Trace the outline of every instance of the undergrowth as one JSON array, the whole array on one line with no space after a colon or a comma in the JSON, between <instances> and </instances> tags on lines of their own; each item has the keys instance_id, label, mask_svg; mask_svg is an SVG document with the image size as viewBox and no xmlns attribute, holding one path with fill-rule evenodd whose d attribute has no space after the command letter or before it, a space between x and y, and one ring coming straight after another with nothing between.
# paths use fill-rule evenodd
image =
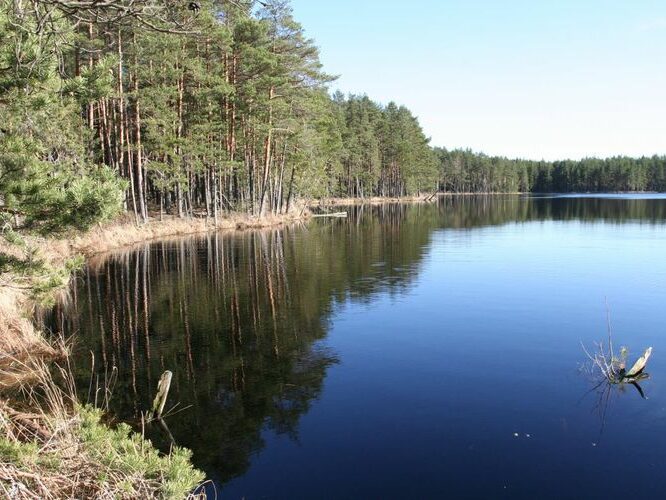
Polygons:
<instances>
[{"instance_id":1,"label":"undergrowth","mask_svg":"<svg viewBox=\"0 0 666 500\"><path fill-rule=\"evenodd\" d=\"M101 409L79 405L71 390L69 371L63 368L58 372L67 379L64 384L56 384L52 374L43 363L39 362L30 368L37 372L37 382L24 389L22 410L16 410L17 404L10 405L5 401L0 401L0 494L7 498L18 499L55 498L108 498L121 499L152 498L171 499L194 498L193 491L204 479L204 475L191 465L191 451L174 447L169 454L162 454L148 441L124 423L111 428L102 421L103 413Z\"/></svg>"}]
</instances>

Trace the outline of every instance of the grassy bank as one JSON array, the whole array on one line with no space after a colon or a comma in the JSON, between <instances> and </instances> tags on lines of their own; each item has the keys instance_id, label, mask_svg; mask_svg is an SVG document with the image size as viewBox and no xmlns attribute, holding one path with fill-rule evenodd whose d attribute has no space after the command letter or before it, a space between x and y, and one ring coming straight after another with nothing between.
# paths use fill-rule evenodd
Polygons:
<instances>
[{"instance_id":1,"label":"grassy bank","mask_svg":"<svg viewBox=\"0 0 666 500\"><path fill-rule=\"evenodd\" d=\"M21 405L4 398L0 403L0 492L7 498L17 499L52 498L179 498L193 497L192 490L204 480L203 474L192 467L189 450L174 448L168 456L161 456L151 444L124 424L112 428L103 422L103 413L98 409L80 406L70 390L64 388L70 380L66 369L56 370L56 374L42 362L32 358L26 366L35 379L27 386L22 386ZM64 383L56 383L54 377L64 376Z\"/></svg>"},{"instance_id":2,"label":"grassy bank","mask_svg":"<svg viewBox=\"0 0 666 500\"><path fill-rule=\"evenodd\" d=\"M18 234L7 234L0 242L0 382L0 492L10 498L53 498L74 497L135 498L139 497L184 498L204 477L190 466L189 451L176 449L168 456L160 456L150 443L123 425L112 428L102 423L100 410L79 406L67 369L56 370L61 381L56 382L46 364L66 364L68 349L64 342L55 343L47 339L35 325L33 319L40 308L48 307L56 300L66 300L67 287L73 270L80 266L86 258L141 242L215 231L253 229L293 223L308 217L309 211L302 209L292 214L259 218L239 214L215 221L203 219L154 218L143 224L136 224L132 218L124 218L95 228L85 233L57 239Z\"/></svg>"}]
</instances>

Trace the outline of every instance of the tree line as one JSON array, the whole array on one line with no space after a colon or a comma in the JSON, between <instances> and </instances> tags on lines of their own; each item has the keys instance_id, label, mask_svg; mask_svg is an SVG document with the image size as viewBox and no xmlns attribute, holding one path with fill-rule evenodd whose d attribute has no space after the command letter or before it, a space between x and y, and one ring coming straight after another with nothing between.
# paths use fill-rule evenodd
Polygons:
<instances>
[{"instance_id":1,"label":"tree line","mask_svg":"<svg viewBox=\"0 0 666 500\"><path fill-rule=\"evenodd\" d=\"M646 191L661 192L666 191L666 156L658 156L634 158L620 156L604 159L588 158L577 161L570 160L550 162L513 159L476 153L469 150L450 150L435 148L440 167L440 189L447 192L458 193L509 193L526 192L549 193L580 192L637 192Z\"/></svg>"},{"instance_id":2,"label":"tree line","mask_svg":"<svg viewBox=\"0 0 666 500\"><path fill-rule=\"evenodd\" d=\"M432 148L416 117L406 108L393 103L381 105L364 96L331 95L327 86L335 79L322 70L317 47L295 20L288 0L208 0L202 1L166 0L0 0L0 214L3 226L36 228L48 232L72 227L82 229L126 210L142 222L152 213L217 217L233 211L259 215L286 213L299 198L399 196L442 190L456 192L663 190L666 183L665 158L586 160L579 162L531 162Z\"/></svg>"}]
</instances>

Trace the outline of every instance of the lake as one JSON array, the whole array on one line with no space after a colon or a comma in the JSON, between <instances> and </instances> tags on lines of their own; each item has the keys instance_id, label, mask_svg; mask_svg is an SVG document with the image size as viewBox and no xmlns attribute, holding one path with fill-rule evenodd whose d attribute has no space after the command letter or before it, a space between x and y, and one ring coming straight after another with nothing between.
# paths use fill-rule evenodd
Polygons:
<instances>
[{"instance_id":1,"label":"lake","mask_svg":"<svg viewBox=\"0 0 666 500\"><path fill-rule=\"evenodd\" d=\"M116 419L133 422L150 407L160 375L167 369L174 372L166 422L175 443L192 449L194 463L212 480L207 489L221 498L658 498L666 493L666 313L666 197L657 195L448 197L436 203L349 207L349 219L316 219L302 226L151 243L90 261L75 282L69 303L58 307L49 321L53 330L74 336L74 371L81 400L106 404ZM631 363L650 345L655 349L647 369L651 378L640 385L647 400L632 385L596 387L581 346L607 339L607 310L610 314L615 345L629 347ZM155 444L168 451L172 438L157 425L146 430ZM102 387L108 382L113 390L107 402Z\"/></svg>"}]
</instances>

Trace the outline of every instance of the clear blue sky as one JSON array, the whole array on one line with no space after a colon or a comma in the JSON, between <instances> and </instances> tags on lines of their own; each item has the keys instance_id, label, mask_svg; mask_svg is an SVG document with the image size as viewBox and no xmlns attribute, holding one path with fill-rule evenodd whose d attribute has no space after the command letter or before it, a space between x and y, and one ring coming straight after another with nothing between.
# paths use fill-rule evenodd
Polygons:
<instances>
[{"instance_id":1,"label":"clear blue sky","mask_svg":"<svg viewBox=\"0 0 666 500\"><path fill-rule=\"evenodd\" d=\"M435 146L468 147L489 153L538 159L575 158L593 156L666 154L666 0L292 0L295 17L319 46L326 71L341 77L332 87L346 92L363 93L383 103L393 100L410 108L418 117Z\"/></svg>"}]
</instances>

